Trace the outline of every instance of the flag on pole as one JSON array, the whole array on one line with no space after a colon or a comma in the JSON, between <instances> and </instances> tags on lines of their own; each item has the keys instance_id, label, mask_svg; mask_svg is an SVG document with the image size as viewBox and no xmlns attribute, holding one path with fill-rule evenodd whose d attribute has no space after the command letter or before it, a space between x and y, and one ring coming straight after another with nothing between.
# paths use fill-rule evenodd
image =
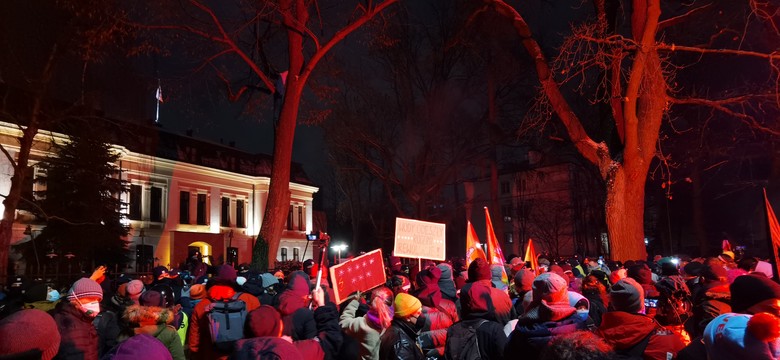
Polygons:
<instances>
[{"instance_id":1,"label":"flag on pole","mask_svg":"<svg viewBox=\"0 0 780 360\"><path fill-rule=\"evenodd\" d=\"M159 78L158 79L158 87L156 91L155 97L157 101L156 104L156 110L155 123L159 123L160 108L160 104L163 103L163 97L161 89L161 82Z\"/></svg>"},{"instance_id":2,"label":"flag on pole","mask_svg":"<svg viewBox=\"0 0 780 360\"><path fill-rule=\"evenodd\" d=\"M164 101L161 88L161 85L158 81L158 87L156 91L156 98L159 103L164 103Z\"/></svg>"},{"instance_id":3,"label":"flag on pole","mask_svg":"<svg viewBox=\"0 0 780 360\"><path fill-rule=\"evenodd\" d=\"M466 267L468 268L471 262L479 258L481 258L487 261L487 258L482 248L474 228L470 221L467 221L466 253Z\"/></svg>"},{"instance_id":4,"label":"flag on pole","mask_svg":"<svg viewBox=\"0 0 780 360\"><path fill-rule=\"evenodd\" d=\"M530 262L532 268L538 273L539 268L538 259L532 239L529 239L526 251L525 250L524 260L526 263Z\"/></svg>"},{"instance_id":5,"label":"flag on pole","mask_svg":"<svg viewBox=\"0 0 780 360\"><path fill-rule=\"evenodd\" d=\"M499 242L496 237L490 216L488 208L484 206L486 220L487 234L487 241L486 239L489 261L490 265L497 264L501 265L502 273L502 282L508 284L508 277L504 266L506 262Z\"/></svg>"},{"instance_id":6,"label":"flag on pole","mask_svg":"<svg viewBox=\"0 0 780 360\"><path fill-rule=\"evenodd\" d=\"M774 268L774 274L776 275L780 273L778 270L778 266L780 266L780 257L778 253L778 246L780 246L780 225L767 196L766 189L764 189L764 197L768 222L769 231L770 243L772 247L775 261Z\"/></svg>"}]
</instances>

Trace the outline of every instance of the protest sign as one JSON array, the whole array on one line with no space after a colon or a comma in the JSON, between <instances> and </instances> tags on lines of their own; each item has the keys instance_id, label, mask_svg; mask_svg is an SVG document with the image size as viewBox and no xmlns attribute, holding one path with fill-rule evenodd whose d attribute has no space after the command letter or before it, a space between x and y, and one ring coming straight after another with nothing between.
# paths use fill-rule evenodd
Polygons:
<instances>
[{"instance_id":1,"label":"protest sign","mask_svg":"<svg viewBox=\"0 0 780 360\"><path fill-rule=\"evenodd\" d=\"M395 242L393 255L398 257L417 258L444 261L446 257L445 248L445 224L436 223L402 218L396 218Z\"/></svg>"},{"instance_id":2,"label":"protest sign","mask_svg":"<svg viewBox=\"0 0 780 360\"><path fill-rule=\"evenodd\" d=\"M335 302L339 304L345 301L353 292L358 291L364 292L386 283L385 271L381 249L377 249L360 256L347 260L340 264L330 267L330 274L333 281L333 288L335 295Z\"/></svg>"}]
</instances>

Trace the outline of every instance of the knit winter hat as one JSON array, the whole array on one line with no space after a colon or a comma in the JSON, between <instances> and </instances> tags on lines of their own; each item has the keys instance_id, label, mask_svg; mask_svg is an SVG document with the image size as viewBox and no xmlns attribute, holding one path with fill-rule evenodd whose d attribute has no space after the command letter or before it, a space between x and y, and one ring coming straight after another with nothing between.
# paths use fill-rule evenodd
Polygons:
<instances>
[{"instance_id":1,"label":"knit winter hat","mask_svg":"<svg viewBox=\"0 0 780 360\"><path fill-rule=\"evenodd\" d=\"M532 290L533 282L536 275L533 270L527 269L520 269L515 275L514 279L515 289L518 292L528 292Z\"/></svg>"},{"instance_id":2,"label":"knit winter hat","mask_svg":"<svg viewBox=\"0 0 780 360\"><path fill-rule=\"evenodd\" d=\"M618 281L627 277L627 270L625 269L619 269L610 273L609 280L611 284L614 284L618 282Z\"/></svg>"},{"instance_id":3,"label":"knit winter hat","mask_svg":"<svg viewBox=\"0 0 780 360\"><path fill-rule=\"evenodd\" d=\"M142 281L138 280L133 280L127 283L126 290L127 297L137 302L144 290L144 285Z\"/></svg>"},{"instance_id":4,"label":"knit winter hat","mask_svg":"<svg viewBox=\"0 0 780 360\"><path fill-rule=\"evenodd\" d=\"M533 294L533 298L536 303L542 300L549 304L568 304L568 297L567 292L568 282L559 275L551 272L545 272L535 278L532 285Z\"/></svg>"},{"instance_id":5,"label":"knit winter hat","mask_svg":"<svg viewBox=\"0 0 780 360\"><path fill-rule=\"evenodd\" d=\"M494 264L490 266L491 270L491 280L494 287L504 291L509 286L502 281L503 271L503 266L499 264Z\"/></svg>"},{"instance_id":6,"label":"knit winter hat","mask_svg":"<svg viewBox=\"0 0 780 360\"><path fill-rule=\"evenodd\" d=\"M468 281L473 282L481 280L491 280L491 272L490 265L483 259L479 258L471 262L468 269Z\"/></svg>"},{"instance_id":7,"label":"knit winter hat","mask_svg":"<svg viewBox=\"0 0 780 360\"><path fill-rule=\"evenodd\" d=\"M617 311L622 311L632 313L640 313L644 311L644 292L642 286L632 278L628 277L620 280L613 285L609 294L610 300L610 307Z\"/></svg>"},{"instance_id":8,"label":"knit winter hat","mask_svg":"<svg viewBox=\"0 0 780 360\"><path fill-rule=\"evenodd\" d=\"M394 303L395 316L401 318L405 318L415 313L420 310L422 306L420 300L413 296L405 293L399 293L396 297Z\"/></svg>"},{"instance_id":9,"label":"knit winter hat","mask_svg":"<svg viewBox=\"0 0 780 360\"><path fill-rule=\"evenodd\" d=\"M303 360L304 358L295 345L283 339L274 337L259 337L257 338L238 340L235 345L235 350L231 356L232 360L253 360L257 359L270 360Z\"/></svg>"},{"instance_id":10,"label":"knit winter hat","mask_svg":"<svg viewBox=\"0 0 780 360\"><path fill-rule=\"evenodd\" d=\"M99 298L101 301L103 297L103 292L101 286L95 281L89 278L81 278L74 283L70 289L67 296L68 300L75 300L87 297L94 297Z\"/></svg>"},{"instance_id":11,"label":"knit winter hat","mask_svg":"<svg viewBox=\"0 0 780 360\"><path fill-rule=\"evenodd\" d=\"M197 300L205 298L206 294L206 290L204 285L200 284L195 284L197 285L193 285L190 289L190 298L193 300Z\"/></svg>"},{"instance_id":12,"label":"knit winter hat","mask_svg":"<svg viewBox=\"0 0 780 360\"><path fill-rule=\"evenodd\" d=\"M140 305L145 306L164 307L165 303L165 300L163 296L160 292L152 290L143 292L139 300Z\"/></svg>"},{"instance_id":13,"label":"knit winter hat","mask_svg":"<svg viewBox=\"0 0 780 360\"><path fill-rule=\"evenodd\" d=\"M564 271L562 267L558 265L551 265L548 271L551 272L555 273L562 277L564 277L565 276Z\"/></svg>"},{"instance_id":14,"label":"knit winter hat","mask_svg":"<svg viewBox=\"0 0 780 360\"><path fill-rule=\"evenodd\" d=\"M759 275L745 275L738 276L730 286L731 296L731 303L732 311L736 313L746 313L749 308L761 302L771 299L780 299L780 285L766 277Z\"/></svg>"},{"instance_id":15,"label":"knit winter hat","mask_svg":"<svg viewBox=\"0 0 780 360\"><path fill-rule=\"evenodd\" d=\"M220 266L216 269L217 274L216 278L227 280L235 283L237 276L237 271L230 265L225 264Z\"/></svg>"},{"instance_id":16,"label":"knit winter hat","mask_svg":"<svg viewBox=\"0 0 780 360\"><path fill-rule=\"evenodd\" d=\"M279 279L278 279L273 275L269 273L264 273L262 274L261 275L262 287L265 288L279 283Z\"/></svg>"},{"instance_id":17,"label":"knit winter hat","mask_svg":"<svg viewBox=\"0 0 780 360\"><path fill-rule=\"evenodd\" d=\"M245 331L248 336L253 337L263 337L267 336L272 337L278 337L282 331L281 315L274 307L266 305L262 305L248 313L245 325Z\"/></svg>"},{"instance_id":18,"label":"knit winter hat","mask_svg":"<svg viewBox=\"0 0 780 360\"><path fill-rule=\"evenodd\" d=\"M635 280L638 284L652 285L653 283L652 278L652 274L651 270L644 265L634 265L627 270L627 276Z\"/></svg>"},{"instance_id":19,"label":"knit winter hat","mask_svg":"<svg viewBox=\"0 0 780 360\"><path fill-rule=\"evenodd\" d=\"M765 337L763 324L759 325L765 317L774 318L768 314L751 315L743 314L727 313L714 318L704 329L703 339L709 360L744 359L777 360L780 356L780 341L775 336ZM775 331L777 326L777 317L769 321L768 325L774 322Z\"/></svg>"},{"instance_id":20,"label":"knit winter hat","mask_svg":"<svg viewBox=\"0 0 780 360\"><path fill-rule=\"evenodd\" d=\"M704 264L700 263L701 262L692 261L685 265L683 268L684 273L689 276L699 276L704 268Z\"/></svg>"},{"instance_id":21,"label":"knit winter hat","mask_svg":"<svg viewBox=\"0 0 780 360\"><path fill-rule=\"evenodd\" d=\"M170 352L161 341L147 334L137 334L116 346L107 354L102 357L102 359L119 360L136 360L140 359L149 360L172 360L172 356Z\"/></svg>"},{"instance_id":22,"label":"knit winter hat","mask_svg":"<svg viewBox=\"0 0 780 360\"><path fill-rule=\"evenodd\" d=\"M0 354L4 355L33 355L40 352L42 360L51 360L58 352L61 339L57 326L53 318L45 312L37 309L25 309L12 314L0 321Z\"/></svg>"}]
</instances>

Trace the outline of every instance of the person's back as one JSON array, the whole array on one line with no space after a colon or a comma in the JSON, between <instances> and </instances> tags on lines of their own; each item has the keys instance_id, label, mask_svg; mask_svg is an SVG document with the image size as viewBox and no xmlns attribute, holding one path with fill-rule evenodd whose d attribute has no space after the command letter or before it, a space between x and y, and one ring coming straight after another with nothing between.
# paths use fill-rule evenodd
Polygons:
<instances>
[{"instance_id":1,"label":"person's back","mask_svg":"<svg viewBox=\"0 0 780 360\"><path fill-rule=\"evenodd\" d=\"M601 324L595 333L601 337L619 353L626 355L633 353L643 354L644 359L666 360L673 357L685 346L682 340L676 334L669 332L664 329L650 317L643 314L644 310L644 295L642 286L629 277L619 281L614 285L610 294L610 306L611 310L604 315Z\"/></svg>"}]
</instances>

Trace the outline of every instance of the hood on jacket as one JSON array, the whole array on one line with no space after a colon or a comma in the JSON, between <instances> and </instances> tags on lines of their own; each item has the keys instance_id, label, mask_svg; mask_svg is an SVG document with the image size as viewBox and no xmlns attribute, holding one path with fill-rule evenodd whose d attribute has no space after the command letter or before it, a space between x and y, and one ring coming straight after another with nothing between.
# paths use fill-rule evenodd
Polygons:
<instances>
[{"instance_id":1,"label":"hood on jacket","mask_svg":"<svg viewBox=\"0 0 780 360\"><path fill-rule=\"evenodd\" d=\"M438 283L440 278L441 272L438 268L434 267L433 268L424 270L418 273L416 277L418 288L411 292L411 294L419 299L423 305L430 307L437 307L440 302L441 302L442 296Z\"/></svg>"},{"instance_id":2,"label":"hood on jacket","mask_svg":"<svg viewBox=\"0 0 780 360\"><path fill-rule=\"evenodd\" d=\"M278 309L283 316L293 314L295 311L308 305L309 301L310 284L308 275L301 271L294 271L290 276L286 289L279 296L279 304Z\"/></svg>"},{"instance_id":3,"label":"hood on jacket","mask_svg":"<svg viewBox=\"0 0 780 360\"><path fill-rule=\"evenodd\" d=\"M441 263L436 266L441 271L441 275L438 281L438 285L442 293L449 299L454 301L457 297L457 291L453 276L453 267L446 263Z\"/></svg>"},{"instance_id":4,"label":"hood on jacket","mask_svg":"<svg viewBox=\"0 0 780 360\"><path fill-rule=\"evenodd\" d=\"M596 334L600 336L617 350L627 349L641 341L657 326L652 318L639 314L633 314L621 311L611 311L603 315L601 326L596 330Z\"/></svg>"}]
</instances>

